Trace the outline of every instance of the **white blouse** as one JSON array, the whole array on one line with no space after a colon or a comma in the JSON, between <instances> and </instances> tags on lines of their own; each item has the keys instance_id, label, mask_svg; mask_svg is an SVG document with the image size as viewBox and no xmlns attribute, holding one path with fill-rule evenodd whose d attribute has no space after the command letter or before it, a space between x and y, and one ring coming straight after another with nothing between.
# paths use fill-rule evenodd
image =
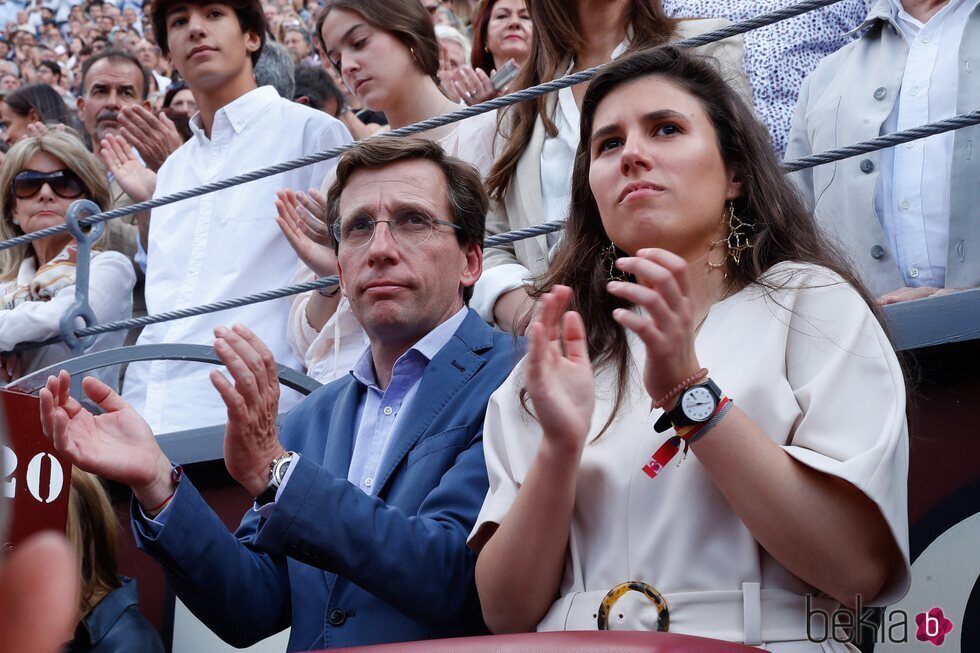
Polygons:
<instances>
[{"instance_id":1,"label":"white blouse","mask_svg":"<svg viewBox=\"0 0 980 653\"><path fill-rule=\"evenodd\" d=\"M136 281L133 265L125 255L111 251L93 252L90 267L89 302L98 323L106 323L130 318L132 314L132 291ZM10 351L16 344L42 341L60 335L60 318L75 300L75 284L60 289L49 301L28 301L8 310L0 310L0 351ZM64 343L56 343L44 347L28 350L20 354L24 375L73 357L71 350ZM126 330L97 335L86 354L123 346ZM119 367L114 366L94 371L90 373L115 389L119 388ZM22 262L19 274L21 285L35 275L35 265L32 257ZM19 284L17 280L0 284L0 295ZM80 318L77 326L84 326Z\"/></svg>"},{"instance_id":2,"label":"white blouse","mask_svg":"<svg viewBox=\"0 0 980 653\"><path fill-rule=\"evenodd\" d=\"M877 504L904 556L904 568L895 569L874 605L886 605L903 597L910 581L907 512L908 442L903 374L889 341L869 308L853 289L823 267L783 263L773 268L767 278L780 289L768 291L756 284L714 305L696 338L696 354L720 388L775 442L799 462L852 483ZM646 582L668 596L683 595L670 609L670 631L745 642L740 613L732 629L717 631L712 612L699 603L686 610L691 598L736 593L740 605L746 587L761 589L763 624L779 615L802 627L804 595L819 596L818 591L791 573L763 549L712 482L694 454L676 458L653 480L641 470L653 453L674 431L657 434L652 427L663 411L652 409L642 383L643 346L633 337L632 377L620 412L604 435L597 437L611 412L616 384L612 369L597 374L597 401L590 434L580 465L568 551L557 601L539 629L595 629L594 611L606 590L631 579ZM484 429L484 446L490 482L489 493L471 535L471 542L486 524L499 524L506 517L537 452L541 428L521 407L518 397L523 371L522 364L491 397ZM807 642L788 642L763 628L763 635L783 642L761 641L770 651L812 650ZM793 604L791 614L767 615L766 606ZM592 592L584 614L574 598ZM625 628L649 628L642 619L630 623L627 613ZM845 650L831 641L823 650Z\"/></svg>"}]
</instances>

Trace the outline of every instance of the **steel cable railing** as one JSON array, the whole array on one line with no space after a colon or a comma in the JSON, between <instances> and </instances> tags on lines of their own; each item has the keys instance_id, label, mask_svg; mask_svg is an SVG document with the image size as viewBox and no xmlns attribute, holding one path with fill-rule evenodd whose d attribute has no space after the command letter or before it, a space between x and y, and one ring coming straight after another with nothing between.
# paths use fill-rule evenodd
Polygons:
<instances>
[{"instance_id":1,"label":"steel cable railing","mask_svg":"<svg viewBox=\"0 0 980 653\"><path fill-rule=\"evenodd\" d=\"M76 329L73 334L79 338L124 330L236 308L251 304L278 299L335 284L338 278L334 275L294 285L198 306ZM980 124L980 110L933 123L889 134L855 144L807 156L785 164L785 171L791 172L829 163L953 130ZM350 144L157 199L94 215L79 221L81 225L93 225L115 218L217 191L332 158L354 146ZM602 66L593 68L458 111L433 118L386 133L383 137L400 137L427 130L543 95L590 79ZM841 0L807 0L795 5L672 44L684 47L698 47L836 3ZM561 230L564 220L557 220L489 237L484 243L484 247L493 247ZM64 231L66 227L63 225L0 242L0 250ZM17 350L30 349L62 341L59 336L42 342L18 346Z\"/></svg>"},{"instance_id":2,"label":"steel cable railing","mask_svg":"<svg viewBox=\"0 0 980 653\"><path fill-rule=\"evenodd\" d=\"M100 213L83 219L80 224L84 227L211 193L327 160L338 156L356 144L351 143L261 169L169 195ZM531 99L590 80L603 66L601 65L589 69L475 105L380 134L374 137L401 137L422 132ZM843 0L804 0L803 2L716 30L672 43L673 46L690 48L702 46L766 26L834 4ZM40 238L64 232L67 227L61 225L0 242L0 250L28 243Z\"/></svg>"}]
</instances>

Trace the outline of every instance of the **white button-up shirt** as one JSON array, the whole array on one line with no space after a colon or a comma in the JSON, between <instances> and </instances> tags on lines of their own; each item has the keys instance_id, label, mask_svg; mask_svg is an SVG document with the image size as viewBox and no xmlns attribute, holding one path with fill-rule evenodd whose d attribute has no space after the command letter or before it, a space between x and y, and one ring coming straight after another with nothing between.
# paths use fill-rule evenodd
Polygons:
<instances>
[{"instance_id":1,"label":"white button-up shirt","mask_svg":"<svg viewBox=\"0 0 980 653\"><path fill-rule=\"evenodd\" d=\"M297 257L276 224L275 190L318 188L335 161L328 161L152 210L145 291L147 309L150 314L181 309L286 286L297 266ZM344 125L324 113L284 100L270 87L260 87L231 102L216 112L210 138L203 132L199 115L190 121L194 136L165 161L159 172L155 196L163 196L334 147L351 140ZM124 397L142 414L157 434L222 423L227 419L225 406L208 378L210 365L175 361L154 361L129 365L124 386ZM302 370L287 344L286 334L290 300L286 298L215 313L147 326L136 344L176 343L213 344L213 327L241 322L253 330L270 348L278 362ZM297 394L284 390L279 410L285 410L297 401Z\"/></svg>"},{"instance_id":2,"label":"white button-up shirt","mask_svg":"<svg viewBox=\"0 0 980 653\"><path fill-rule=\"evenodd\" d=\"M946 133L883 150L881 161L882 169L875 201L883 229L890 242L905 283L909 287L944 287L948 248L950 185L954 132ZM899 96L881 131L889 133L933 122L956 115L958 68L957 58L964 27L978 0L952 0L923 24L904 11L899 0L891 0L892 22L910 45Z\"/></svg>"}]
</instances>

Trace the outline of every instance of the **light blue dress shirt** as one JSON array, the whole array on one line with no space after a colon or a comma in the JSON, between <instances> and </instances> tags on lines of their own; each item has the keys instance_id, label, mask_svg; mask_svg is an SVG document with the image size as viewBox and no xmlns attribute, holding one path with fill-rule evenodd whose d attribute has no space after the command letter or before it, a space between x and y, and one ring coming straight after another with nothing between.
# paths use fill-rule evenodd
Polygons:
<instances>
[{"instance_id":1,"label":"light blue dress shirt","mask_svg":"<svg viewBox=\"0 0 980 653\"><path fill-rule=\"evenodd\" d=\"M417 393L421 378L429 362L450 340L465 318L468 309L464 306L461 310L431 331L398 359L393 367L391 379L386 389L381 389L377 383L370 347L365 350L351 371L355 379L368 389L358 409L357 430L348 476L348 480L367 494L373 494L374 480L377 476L392 439Z\"/></svg>"},{"instance_id":2,"label":"light blue dress shirt","mask_svg":"<svg viewBox=\"0 0 980 653\"><path fill-rule=\"evenodd\" d=\"M468 309L465 305L455 314L431 331L397 359L393 367L391 379L385 390L378 386L370 347L366 348L350 372L367 390L358 409L357 426L348 480L367 494L373 494L374 483L390 443L402 420L402 415L410 408L427 365L452 338L466 317ZM167 521L170 509L169 503L155 518L151 518L140 508L144 523L136 525L145 535L151 537L158 534ZM290 465L276 494L277 501L288 484L295 465ZM252 507L267 518L276 505L274 501L261 506Z\"/></svg>"}]
</instances>

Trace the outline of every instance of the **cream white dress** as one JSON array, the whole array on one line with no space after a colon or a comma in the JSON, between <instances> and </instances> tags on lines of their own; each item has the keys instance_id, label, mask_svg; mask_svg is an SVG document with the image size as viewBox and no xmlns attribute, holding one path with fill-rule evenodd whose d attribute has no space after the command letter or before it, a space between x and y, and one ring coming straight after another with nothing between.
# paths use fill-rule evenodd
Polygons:
<instances>
[{"instance_id":1,"label":"cream white dress","mask_svg":"<svg viewBox=\"0 0 980 653\"><path fill-rule=\"evenodd\" d=\"M641 470L652 454L674 431L657 434L653 427L662 410L650 410L650 398L642 387L643 346L633 339L633 370L624 404L608 431L596 438L612 409L616 377L609 370L598 373L596 410L580 466L569 545L558 599L538 630L596 629L595 611L607 590L623 582L638 579L665 594L670 612L670 631L760 645L774 651L855 650L831 640L819 645L806 641L805 595L812 595L810 606L830 612L837 604L791 573L763 549L711 481L694 454L676 458L653 480ZM907 504L908 443L904 378L892 348L875 317L853 288L822 267L780 263L766 277L778 291L753 285L713 306L695 341L698 358L725 394L791 456L806 465L850 482L877 503L904 555L904 568L895 568L874 605L888 605L905 595L909 582ZM531 465L541 437L540 425L521 408L518 397L524 371L522 364L490 399L483 438L491 488L470 539L484 539L483 525L500 523L506 516ZM615 604L609 628L656 629L656 614L642 595L632 592Z\"/></svg>"}]
</instances>

